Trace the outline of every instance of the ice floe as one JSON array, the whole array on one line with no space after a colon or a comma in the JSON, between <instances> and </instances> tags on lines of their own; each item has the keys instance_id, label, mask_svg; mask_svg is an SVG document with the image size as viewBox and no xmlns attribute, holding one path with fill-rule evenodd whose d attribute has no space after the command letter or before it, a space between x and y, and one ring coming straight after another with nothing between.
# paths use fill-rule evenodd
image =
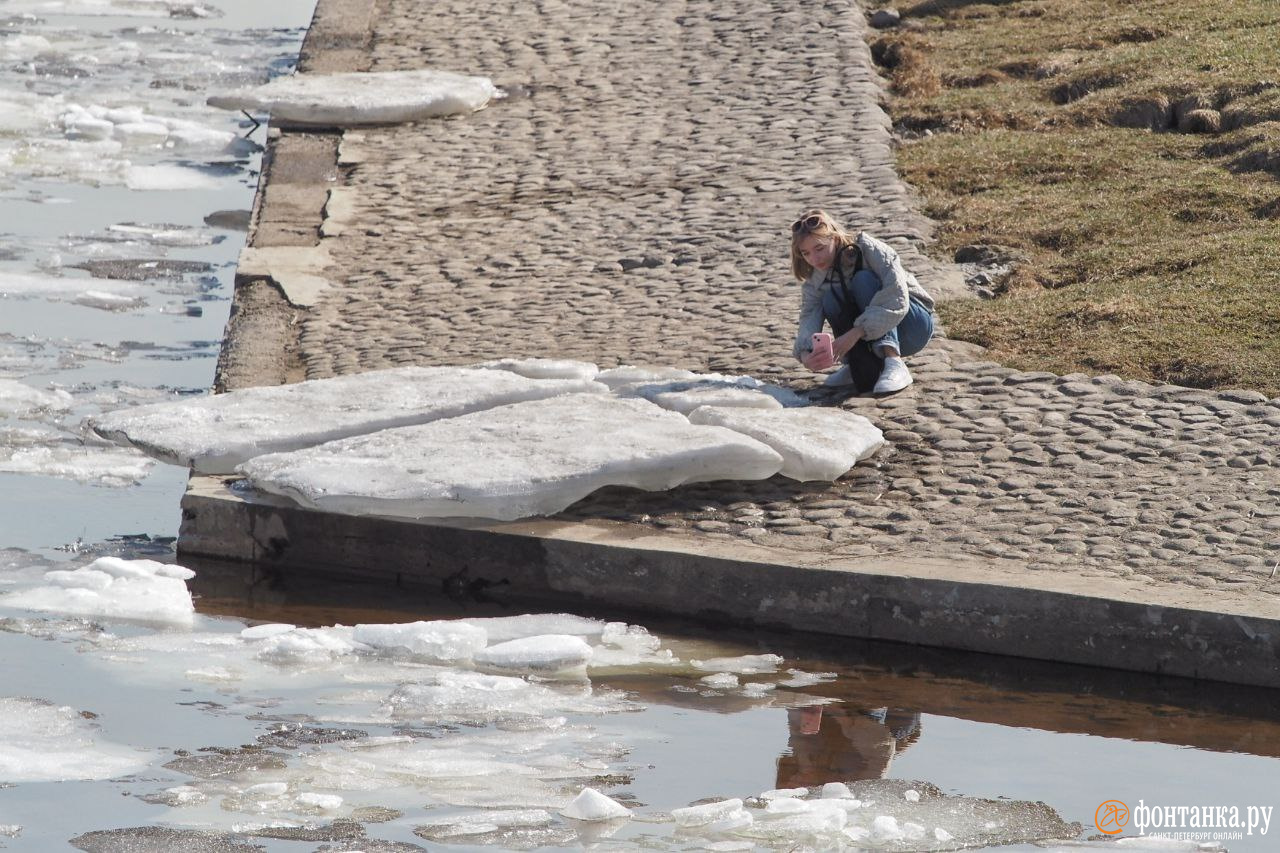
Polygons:
<instances>
[{"instance_id":1,"label":"ice floe","mask_svg":"<svg viewBox=\"0 0 1280 853\"><path fill-rule=\"evenodd\" d=\"M0 273L0 296L79 302L94 307L105 307L114 310L124 305L135 306L143 302L144 289L139 284L86 277L67 277L33 273Z\"/></svg>"},{"instance_id":2,"label":"ice floe","mask_svg":"<svg viewBox=\"0 0 1280 853\"><path fill-rule=\"evenodd\" d=\"M409 122L435 117L473 112L485 106L500 93L489 78L429 69L407 71L361 72L329 74L301 74L278 78L262 86L211 95L206 101L211 106L234 110L260 110L269 112L273 120L302 124L344 126Z\"/></svg>"},{"instance_id":3,"label":"ice floe","mask_svg":"<svg viewBox=\"0 0 1280 853\"><path fill-rule=\"evenodd\" d=\"M305 506L351 514L374 514L401 517L481 517L507 520L557 512L605 485L623 485L652 490L668 489L683 483L725 479L764 479L780 470L782 457L765 445L731 430L689 424L686 418L637 400L578 394L498 407L484 412L332 442L297 452L258 456L238 467L255 488L295 499Z\"/></svg>"},{"instance_id":4,"label":"ice floe","mask_svg":"<svg viewBox=\"0 0 1280 853\"><path fill-rule=\"evenodd\" d=\"M149 764L149 756L135 749L110 743L101 738L93 725L74 709L37 699L0 697L0 783L16 783L111 779L141 770Z\"/></svg>"},{"instance_id":5,"label":"ice floe","mask_svg":"<svg viewBox=\"0 0 1280 853\"><path fill-rule=\"evenodd\" d=\"M239 464L259 454L295 450L339 438L456 416L513 402L569 393L605 391L604 386L580 380L532 380L507 371L438 367L405 367L280 386L252 388L229 393L115 411L91 419L92 428L105 438L137 448L163 461L189 466L201 473L230 473Z\"/></svg>"},{"instance_id":6,"label":"ice floe","mask_svg":"<svg viewBox=\"0 0 1280 853\"><path fill-rule=\"evenodd\" d=\"M689 413L690 423L721 426L741 432L770 446L783 457L782 475L800 481L823 480L833 481L850 470L858 462L871 456L885 444L882 432L863 416L837 408L810 407L767 410L702 406Z\"/></svg>"},{"instance_id":7,"label":"ice floe","mask_svg":"<svg viewBox=\"0 0 1280 853\"><path fill-rule=\"evenodd\" d=\"M560 811L561 816L583 821L602 821L622 819L629 819L632 815L631 811L620 803L590 787L585 787L570 804Z\"/></svg>"},{"instance_id":8,"label":"ice floe","mask_svg":"<svg viewBox=\"0 0 1280 853\"><path fill-rule=\"evenodd\" d=\"M546 635L511 640L490 646L476 653L473 657L474 662L483 668L504 671L534 672L553 673L585 668L593 656L593 648L581 637L565 635Z\"/></svg>"},{"instance_id":9,"label":"ice floe","mask_svg":"<svg viewBox=\"0 0 1280 853\"><path fill-rule=\"evenodd\" d=\"M71 570L55 570L44 573L45 584L0 596L0 604L7 607L88 616L180 625L191 625L195 608L184 580L195 576L193 572L182 567L148 560L125 560L114 557L101 557L88 565Z\"/></svg>"},{"instance_id":10,"label":"ice floe","mask_svg":"<svg viewBox=\"0 0 1280 853\"><path fill-rule=\"evenodd\" d=\"M353 640L370 647L418 657L437 662L468 661L487 646L488 636L484 628L466 622L436 620L402 624L356 625L353 635Z\"/></svg>"},{"instance_id":11,"label":"ice floe","mask_svg":"<svg viewBox=\"0 0 1280 853\"><path fill-rule=\"evenodd\" d=\"M25 417L41 413L70 411L73 398L69 393L61 389L44 390L32 387L17 380L0 378L0 416L12 416Z\"/></svg>"},{"instance_id":12,"label":"ice floe","mask_svg":"<svg viewBox=\"0 0 1280 853\"><path fill-rule=\"evenodd\" d=\"M123 487L141 482L149 473L154 464L153 460L134 451L118 447L83 443L65 434L0 429L0 472L47 476L110 487Z\"/></svg>"}]
</instances>

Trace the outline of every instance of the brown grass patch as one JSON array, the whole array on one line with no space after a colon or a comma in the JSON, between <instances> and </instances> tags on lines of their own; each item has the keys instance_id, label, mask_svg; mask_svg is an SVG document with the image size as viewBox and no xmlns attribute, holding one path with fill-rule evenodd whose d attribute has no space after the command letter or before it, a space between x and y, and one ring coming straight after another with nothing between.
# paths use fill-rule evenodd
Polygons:
<instances>
[{"instance_id":1,"label":"brown grass patch","mask_svg":"<svg viewBox=\"0 0 1280 853\"><path fill-rule=\"evenodd\" d=\"M1069 104L1100 91L1114 88L1124 85L1128 79L1127 75L1108 69L1104 69L1081 74L1051 89L1049 95L1053 103L1060 105Z\"/></svg>"}]
</instances>

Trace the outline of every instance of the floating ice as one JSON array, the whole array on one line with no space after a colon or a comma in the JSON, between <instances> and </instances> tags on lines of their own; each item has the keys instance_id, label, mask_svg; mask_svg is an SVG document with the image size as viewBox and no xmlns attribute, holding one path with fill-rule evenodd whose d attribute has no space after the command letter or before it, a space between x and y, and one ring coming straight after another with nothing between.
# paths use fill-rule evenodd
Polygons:
<instances>
[{"instance_id":1,"label":"floating ice","mask_svg":"<svg viewBox=\"0 0 1280 853\"><path fill-rule=\"evenodd\" d=\"M436 722L479 723L520 720L558 715L563 713L598 714L629 710L632 706L620 695L607 692L593 692L590 688L571 690L532 683L521 678L466 672L445 671L431 675L422 682L401 685L386 699L385 708L393 719L415 719Z\"/></svg>"},{"instance_id":2,"label":"floating ice","mask_svg":"<svg viewBox=\"0 0 1280 853\"><path fill-rule=\"evenodd\" d=\"M706 676L700 679L701 682L714 689L731 689L739 686L739 680L737 676L729 673L717 673L712 675Z\"/></svg>"},{"instance_id":3,"label":"floating ice","mask_svg":"<svg viewBox=\"0 0 1280 853\"><path fill-rule=\"evenodd\" d=\"M266 110L273 120L312 125L344 126L409 122L434 117L473 112L482 108L499 93L490 79L428 69L405 71L325 74L300 74L278 78L262 86L209 96L208 105L231 110Z\"/></svg>"},{"instance_id":4,"label":"floating ice","mask_svg":"<svg viewBox=\"0 0 1280 853\"><path fill-rule=\"evenodd\" d=\"M88 565L74 570L55 570L44 574L49 584L0 596L0 604L9 607L96 617L189 625L193 622L194 606L184 581L195 574L181 567L148 560L126 560L114 557L101 557Z\"/></svg>"},{"instance_id":5,"label":"floating ice","mask_svg":"<svg viewBox=\"0 0 1280 853\"><path fill-rule=\"evenodd\" d=\"M92 303L96 301L103 304L90 307L107 307L124 303L118 300L129 300L136 303L141 299L142 289L138 284L85 277L66 277L28 273L0 273L0 296L27 298L44 298L50 300L67 300Z\"/></svg>"},{"instance_id":6,"label":"floating ice","mask_svg":"<svg viewBox=\"0 0 1280 853\"><path fill-rule=\"evenodd\" d=\"M93 726L72 708L28 698L0 698L0 782L15 783L110 779L142 770L149 764L148 757L135 749L103 742L97 735Z\"/></svg>"},{"instance_id":7,"label":"floating ice","mask_svg":"<svg viewBox=\"0 0 1280 853\"><path fill-rule=\"evenodd\" d=\"M110 311L120 311L136 309L146 305L146 301L140 297L97 290L87 290L73 297L71 301L78 305Z\"/></svg>"},{"instance_id":8,"label":"floating ice","mask_svg":"<svg viewBox=\"0 0 1280 853\"><path fill-rule=\"evenodd\" d=\"M7 7L8 13L26 12L50 15L85 16L89 17L104 16L153 17L164 18L205 18L216 17L221 14L215 7L192 0L14 0Z\"/></svg>"},{"instance_id":9,"label":"floating ice","mask_svg":"<svg viewBox=\"0 0 1280 853\"><path fill-rule=\"evenodd\" d=\"M667 489L682 483L724 479L762 479L776 473L782 461L778 454L754 440L722 428L690 425L686 419L641 401L582 394L520 403L466 416L329 443L303 451L255 457L238 468L256 488L297 499L303 505L335 512L417 518L471 516L506 520L555 513L604 485L625 485L652 490ZM485 371L497 376L512 375L501 371Z\"/></svg>"},{"instance_id":10,"label":"floating ice","mask_svg":"<svg viewBox=\"0 0 1280 853\"><path fill-rule=\"evenodd\" d=\"M837 674L832 672L822 673L810 673L795 669L788 669L790 678L778 682L778 687L797 688L811 686L831 681L837 678Z\"/></svg>"},{"instance_id":11,"label":"floating ice","mask_svg":"<svg viewBox=\"0 0 1280 853\"><path fill-rule=\"evenodd\" d=\"M478 368L506 370L533 379L571 379L592 380L598 375L599 369L595 363L563 359L531 358L523 359L506 358L498 360L483 362L470 366Z\"/></svg>"},{"instance_id":12,"label":"floating ice","mask_svg":"<svg viewBox=\"0 0 1280 853\"><path fill-rule=\"evenodd\" d=\"M591 822L631 818L631 811L617 801L587 786L570 804L560 811L561 815L573 819Z\"/></svg>"},{"instance_id":13,"label":"floating ice","mask_svg":"<svg viewBox=\"0 0 1280 853\"><path fill-rule=\"evenodd\" d=\"M60 389L46 390L36 389L16 380L0 378L0 416L25 416L40 412L64 412L70 410L72 399L70 394Z\"/></svg>"},{"instance_id":14,"label":"floating ice","mask_svg":"<svg viewBox=\"0 0 1280 853\"><path fill-rule=\"evenodd\" d=\"M242 639L250 641L264 639L288 633L296 629L295 625L284 623L269 623L245 628L239 633Z\"/></svg>"},{"instance_id":15,"label":"floating ice","mask_svg":"<svg viewBox=\"0 0 1280 853\"><path fill-rule=\"evenodd\" d=\"M153 460L125 448L83 445L63 437L40 443L23 446L12 446L0 439L0 472L48 476L105 486L122 487L135 484L145 479L154 464Z\"/></svg>"},{"instance_id":16,"label":"floating ice","mask_svg":"<svg viewBox=\"0 0 1280 853\"><path fill-rule=\"evenodd\" d=\"M451 839L467 840L468 836L487 834L503 829L516 828L542 827L550 825L555 820L550 813L542 809L526 809L522 810L493 810L472 814L457 815L425 821L416 826L415 833L431 840L447 841Z\"/></svg>"},{"instance_id":17,"label":"floating ice","mask_svg":"<svg viewBox=\"0 0 1280 853\"><path fill-rule=\"evenodd\" d=\"M334 659L353 654L360 648L352 638L352 630L338 626L321 628L296 628L291 631L273 634L261 640L255 647L255 656L260 660L282 664L324 664Z\"/></svg>"},{"instance_id":18,"label":"floating ice","mask_svg":"<svg viewBox=\"0 0 1280 853\"><path fill-rule=\"evenodd\" d=\"M691 411L688 416L691 423L722 426L748 435L775 449L784 459L780 474L796 480L836 480L858 462L874 454L884 443L883 433L863 416L837 408L821 408L815 407L766 410L704 406Z\"/></svg>"},{"instance_id":19,"label":"floating ice","mask_svg":"<svg viewBox=\"0 0 1280 853\"><path fill-rule=\"evenodd\" d=\"M763 654L759 655L747 655L730 658L717 658L705 660L691 660L690 664L696 669L721 673L750 674L772 673L776 671L778 665L784 661L783 657L773 654Z\"/></svg>"},{"instance_id":20,"label":"floating ice","mask_svg":"<svg viewBox=\"0 0 1280 853\"><path fill-rule=\"evenodd\" d=\"M736 822L742 815L747 814L743 808L743 802L739 797L715 802L682 808L672 809L671 817L679 827L702 827L729 822Z\"/></svg>"},{"instance_id":21,"label":"floating ice","mask_svg":"<svg viewBox=\"0 0 1280 853\"><path fill-rule=\"evenodd\" d=\"M575 392L605 391L595 383L567 380L531 380L506 371L429 367L406 367L277 386L245 389L229 393L110 412L90 419L95 432L118 443L131 445L162 461L191 466L199 473L229 473L238 464L258 454L293 450L348 436L456 416L509 403Z\"/></svg>"},{"instance_id":22,"label":"floating ice","mask_svg":"<svg viewBox=\"0 0 1280 853\"><path fill-rule=\"evenodd\" d=\"M108 234L115 239L169 247L195 247L208 246L219 242L220 238L203 229L180 225L155 225L135 223L118 223L107 227Z\"/></svg>"},{"instance_id":23,"label":"floating ice","mask_svg":"<svg viewBox=\"0 0 1280 853\"><path fill-rule=\"evenodd\" d=\"M853 799L854 797L847 784L840 782L831 782L823 785L820 792L820 796L825 799Z\"/></svg>"},{"instance_id":24,"label":"floating ice","mask_svg":"<svg viewBox=\"0 0 1280 853\"><path fill-rule=\"evenodd\" d=\"M353 637L357 642L376 648L400 652L434 661L448 662L469 660L486 646L489 637L484 629L463 621L438 620L399 624L363 624L355 626Z\"/></svg>"},{"instance_id":25,"label":"floating ice","mask_svg":"<svg viewBox=\"0 0 1280 853\"><path fill-rule=\"evenodd\" d=\"M216 190L222 185L216 178L198 170L180 166L168 165L155 165L153 166L129 166L125 176L125 184L129 189L159 191L198 190Z\"/></svg>"},{"instance_id":26,"label":"floating ice","mask_svg":"<svg viewBox=\"0 0 1280 853\"><path fill-rule=\"evenodd\" d=\"M510 671L549 673L584 667L592 658L593 648L580 637L565 635L548 635L512 640L491 646L475 653L474 662L483 668Z\"/></svg>"},{"instance_id":27,"label":"floating ice","mask_svg":"<svg viewBox=\"0 0 1280 853\"><path fill-rule=\"evenodd\" d=\"M784 789L773 789L762 792L759 796L760 800L771 801L777 799L793 799L805 797L808 793L808 788L788 788Z\"/></svg>"},{"instance_id":28,"label":"floating ice","mask_svg":"<svg viewBox=\"0 0 1280 853\"><path fill-rule=\"evenodd\" d=\"M551 634L569 635L587 638L597 638L603 636L619 623L607 623L601 620L567 614L523 614L518 616L472 618L466 620L468 624L484 629L490 643L501 643L512 640Z\"/></svg>"}]
</instances>

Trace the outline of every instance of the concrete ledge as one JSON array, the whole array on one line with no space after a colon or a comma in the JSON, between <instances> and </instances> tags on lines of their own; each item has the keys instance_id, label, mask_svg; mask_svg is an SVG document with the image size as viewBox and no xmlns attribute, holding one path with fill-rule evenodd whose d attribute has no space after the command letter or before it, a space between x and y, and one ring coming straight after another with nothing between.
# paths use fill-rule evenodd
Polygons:
<instances>
[{"instance_id":1,"label":"concrete ledge","mask_svg":"<svg viewBox=\"0 0 1280 853\"><path fill-rule=\"evenodd\" d=\"M1062 573L1032 572L996 562L907 557L831 558L742 543L665 533L614 522L570 522L548 519L508 523L437 523L334 515L247 493L233 480L193 476L184 499L178 555L254 562L336 576L509 590L512 595L570 603L595 603L629 610L844 637L874 639L1280 688L1280 614L1272 603L1218 592L1208 602L1202 590Z\"/></svg>"}]
</instances>

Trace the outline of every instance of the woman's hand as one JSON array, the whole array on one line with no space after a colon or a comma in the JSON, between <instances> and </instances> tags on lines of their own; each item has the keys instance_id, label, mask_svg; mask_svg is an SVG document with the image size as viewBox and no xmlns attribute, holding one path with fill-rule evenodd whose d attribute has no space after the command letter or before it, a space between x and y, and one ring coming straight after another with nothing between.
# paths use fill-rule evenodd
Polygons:
<instances>
[{"instance_id":1,"label":"woman's hand","mask_svg":"<svg viewBox=\"0 0 1280 853\"><path fill-rule=\"evenodd\" d=\"M813 371L819 371L827 369L835 363L835 360L828 360L825 353L821 353L811 350L804 353L801 358L801 362L807 368Z\"/></svg>"},{"instance_id":2,"label":"woman's hand","mask_svg":"<svg viewBox=\"0 0 1280 853\"><path fill-rule=\"evenodd\" d=\"M846 333L835 338L833 342L833 351L836 361L840 361L863 337L863 333L861 329L855 326Z\"/></svg>"}]
</instances>

